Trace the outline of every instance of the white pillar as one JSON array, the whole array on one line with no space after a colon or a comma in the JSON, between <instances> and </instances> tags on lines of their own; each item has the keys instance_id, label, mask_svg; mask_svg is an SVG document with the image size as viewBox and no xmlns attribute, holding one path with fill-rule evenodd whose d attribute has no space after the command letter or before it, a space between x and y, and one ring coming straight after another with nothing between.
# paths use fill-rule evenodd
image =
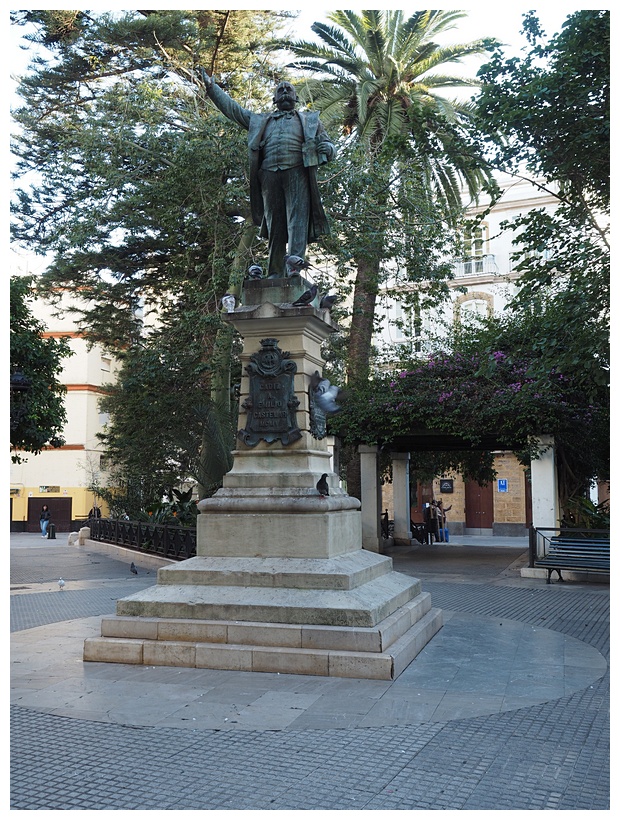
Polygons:
<instances>
[{"instance_id":1,"label":"white pillar","mask_svg":"<svg viewBox=\"0 0 620 820\"><path fill-rule=\"evenodd\" d=\"M409 470L410 453L392 452L393 501L394 505L394 544L410 544L412 536L410 521Z\"/></svg>"},{"instance_id":2,"label":"white pillar","mask_svg":"<svg viewBox=\"0 0 620 820\"><path fill-rule=\"evenodd\" d=\"M555 458L554 438L548 435L539 437L540 444L547 448L538 458L531 461L532 522L535 528L558 528L560 519L559 510L558 485Z\"/></svg>"},{"instance_id":3,"label":"white pillar","mask_svg":"<svg viewBox=\"0 0 620 820\"><path fill-rule=\"evenodd\" d=\"M360 445L358 449L360 456L361 486L362 548L379 553L381 544L380 516L381 512L381 487L378 472L378 446L372 446Z\"/></svg>"}]
</instances>

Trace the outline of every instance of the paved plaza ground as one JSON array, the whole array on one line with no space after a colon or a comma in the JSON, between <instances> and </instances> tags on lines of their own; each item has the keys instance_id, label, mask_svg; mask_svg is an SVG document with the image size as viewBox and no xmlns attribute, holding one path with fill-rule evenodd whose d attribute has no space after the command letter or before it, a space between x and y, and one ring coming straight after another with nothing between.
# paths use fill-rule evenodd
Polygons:
<instances>
[{"instance_id":1,"label":"paved plaza ground","mask_svg":"<svg viewBox=\"0 0 620 820\"><path fill-rule=\"evenodd\" d=\"M13 810L503 810L609 810L609 585L600 583L545 583L545 579L521 578L519 570L527 561L525 539L460 537L445 545L391 548L395 569L420 578L433 603L444 610L445 625L395 682L81 662L83 638L98 634L102 615L114 614L116 600L155 583L157 560L102 548L68 546L66 533L51 541L34 534L11 534L11 806ZM139 569L137 577L128 572L132 557ZM56 581L62 576L67 584L61 592Z\"/></svg>"}]
</instances>

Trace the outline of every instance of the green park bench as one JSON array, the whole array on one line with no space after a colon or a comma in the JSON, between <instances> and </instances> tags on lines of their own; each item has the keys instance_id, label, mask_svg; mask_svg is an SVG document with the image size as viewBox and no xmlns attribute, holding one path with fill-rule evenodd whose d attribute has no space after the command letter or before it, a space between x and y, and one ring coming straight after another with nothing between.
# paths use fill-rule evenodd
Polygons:
<instances>
[{"instance_id":1,"label":"green park bench","mask_svg":"<svg viewBox=\"0 0 620 820\"><path fill-rule=\"evenodd\" d=\"M544 567L547 571L547 583L551 583L551 576L553 572L557 572L559 580L564 581L561 574L562 570L584 571L590 573L610 574L610 538L598 538L572 537L563 535L548 540L548 545L544 556L535 560L534 567Z\"/></svg>"}]
</instances>

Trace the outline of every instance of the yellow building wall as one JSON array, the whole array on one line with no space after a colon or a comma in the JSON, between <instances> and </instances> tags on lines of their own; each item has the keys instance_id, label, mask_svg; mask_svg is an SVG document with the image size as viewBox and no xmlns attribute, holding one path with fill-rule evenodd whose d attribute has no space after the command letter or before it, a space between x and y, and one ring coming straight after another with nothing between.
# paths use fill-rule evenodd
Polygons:
<instances>
[{"instance_id":1,"label":"yellow building wall","mask_svg":"<svg viewBox=\"0 0 620 820\"><path fill-rule=\"evenodd\" d=\"M33 486L11 491L12 505L12 523L26 523L28 514L29 499L38 499L37 510L54 498L72 498L72 506L71 513L73 519L80 519L87 518L90 510L93 506L93 495L84 487L61 487L58 493L42 493L39 486ZM100 508L103 518L108 515L107 505L97 498L97 504Z\"/></svg>"},{"instance_id":2,"label":"yellow building wall","mask_svg":"<svg viewBox=\"0 0 620 820\"><path fill-rule=\"evenodd\" d=\"M525 534L526 518L526 486L525 469L512 452L503 452L495 454L494 465L497 475L493 483L493 526L495 535L521 535ZM437 501L441 500L444 509L452 508L447 512L447 528L453 534L464 534L466 518L465 483L460 474L452 473L433 479L433 496ZM382 513L387 509L389 518L394 519L393 493L393 484L385 483L382 487ZM441 493L440 484L442 478L453 479L453 493ZM507 492L500 492L498 480L506 481Z\"/></svg>"},{"instance_id":3,"label":"yellow building wall","mask_svg":"<svg viewBox=\"0 0 620 820\"><path fill-rule=\"evenodd\" d=\"M433 483L433 493L436 501L441 501L443 509L447 510L446 517L447 529L454 534L459 534L464 527L465 517L465 484L462 477L458 474L454 473L449 473L440 478L436 478ZM453 479L453 493L442 493L440 487L441 478Z\"/></svg>"},{"instance_id":4,"label":"yellow building wall","mask_svg":"<svg viewBox=\"0 0 620 820\"><path fill-rule=\"evenodd\" d=\"M71 517L75 519L86 518L95 500L88 487L95 483L105 484L106 473L101 469L101 444L97 436L106 422L106 417L99 412L99 400L104 386L115 379L118 363L98 347L90 348L77 330L70 312L59 314L42 300L35 300L32 305L33 314L46 326L45 336L58 337L67 334L73 355L64 360L59 380L67 389L64 400L67 417L62 433L65 443L64 447L44 450L41 454L20 453L22 464L11 464L10 472L11 522L15 530L27 520L29 499L40 499L38 509L51 498L71 498ZM58 492L45 493L41 487L59 487ZM108 511L103 502L96 500L105 516Z\"/></svg>"},{"instance_id":5,"label":"yellow building wall","mask_svg":"<svg viewBox=\"0 0 620 820\"><path fill-rule=\"evenodd\" d=\"M497 478L494 482L494 522L501 524L526 524L526 490L525 469L511 452L507 452L496 456L494 466L497 473ZM500 492L498 486L499 480L507 481L507 492Z\"/></svg>"}]
</instances>

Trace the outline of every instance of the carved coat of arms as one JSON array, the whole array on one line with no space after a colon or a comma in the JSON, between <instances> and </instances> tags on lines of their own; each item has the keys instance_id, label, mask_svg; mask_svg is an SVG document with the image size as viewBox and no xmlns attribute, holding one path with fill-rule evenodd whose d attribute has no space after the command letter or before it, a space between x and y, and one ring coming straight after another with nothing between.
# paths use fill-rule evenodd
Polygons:
<instances>
[{"instance_id":1,"label":"carved coat of arms","mask_svg":"<svg viewBox=\"0 0 620 820\"><path fill-rule=\"evenodd\" d=\"M261 343L261 349L250 357L251 361L245 369L250 378L249 397L241 404L247 415L246 427L238 431L238 436L247 446L255 446L261 439L270 443L279 439L285 446L301 438L301 433L296 420L296 412L299 402L294 393L294 376L297 371L297 364L289 358L290 353L279 350L277 339L263 339Z\"/></svg>"}]
</instances>

